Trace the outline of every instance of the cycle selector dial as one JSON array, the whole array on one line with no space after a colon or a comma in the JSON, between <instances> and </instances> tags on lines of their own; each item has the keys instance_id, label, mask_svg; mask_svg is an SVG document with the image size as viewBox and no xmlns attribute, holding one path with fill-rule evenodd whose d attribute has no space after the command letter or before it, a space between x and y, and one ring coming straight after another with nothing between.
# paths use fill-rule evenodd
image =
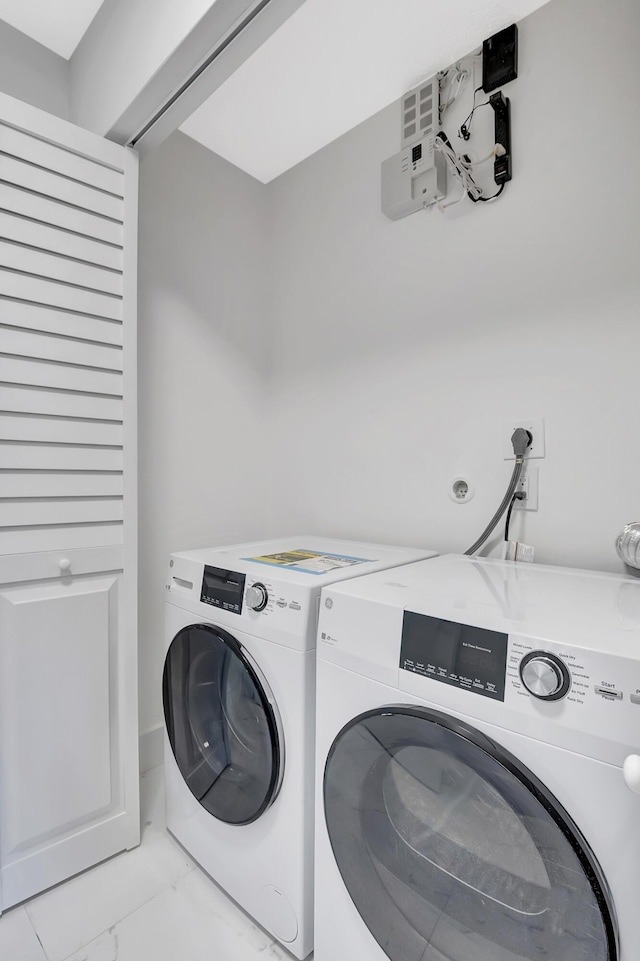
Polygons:
<instances>
[{"instance_id":1,"label":"cycle selector dial","mask_svg":"<svg viewBox=\"0 0 640 961\"><path fill-rule=\"evenodd\" d=\"M526 655L520 663L520 677L525 688L533 696L542 700L559 700L567 694L571 685L571 679L568 669L562 660L555 655L544 651L533 651Z\"/></svg>"},{"instance_id":2,"label":"cycle selector dial","mask_svg":"<svg viewBox=\"0 0 640 961\"><path fill-rule=\"evenodd\" d=\"M253 611L260 612L266 608L269 598L268 591L264 584L256 582L248 588L246 592L246 602L248 607Z\"/></svg>"}]
</instances>

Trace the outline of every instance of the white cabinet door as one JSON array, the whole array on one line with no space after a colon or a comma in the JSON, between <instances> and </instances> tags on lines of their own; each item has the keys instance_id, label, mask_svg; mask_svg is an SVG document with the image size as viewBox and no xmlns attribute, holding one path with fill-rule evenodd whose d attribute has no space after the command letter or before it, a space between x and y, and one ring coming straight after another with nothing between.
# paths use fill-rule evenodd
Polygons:
<instances>
[{"instance_id":1,"label":"white cabinet door","mask_svg":"<svg viewBox=\"0 0 640 961\"><path fill-rule=\"evenodd\" d=\"M137 156L133 152L0 94L0 911L139 841L137 700L136 329L137 219Z\"/></svg>"},{"instance_id":2,"label":"white cabinet door","mask_svg":"<svg viewBox=\"0 0 640 961\"><path fill-rule=\"evenodd\" d=\"M2 853L2 885L4 906L15 904L138 841L137 797L127 797L132 785L127 763L128 743L137 737L136 719L125 708L131 701L131 677L135 678L135 651L127 651L123 626L123 574L118 572L70 576L13 585L0 590L0 783L3 787L0 814L0 849Z\"/></svg>"}]
</instances>

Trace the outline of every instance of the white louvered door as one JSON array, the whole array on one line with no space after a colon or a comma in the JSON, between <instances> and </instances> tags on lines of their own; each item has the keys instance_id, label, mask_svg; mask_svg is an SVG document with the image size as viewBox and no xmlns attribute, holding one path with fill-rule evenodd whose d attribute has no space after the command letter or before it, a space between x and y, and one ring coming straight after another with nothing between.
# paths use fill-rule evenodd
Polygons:
<instances>
[{"instance_id":1,"label":"white louvered door","mask_svg":"<svg viewBox=\"0 0 640 961\"><path fill-rule=\"evenodd\" d=\"M0 94L0 911L139 841L137 703L136 334L137 156L130 151Z\"/></svg>"}]
</instances>

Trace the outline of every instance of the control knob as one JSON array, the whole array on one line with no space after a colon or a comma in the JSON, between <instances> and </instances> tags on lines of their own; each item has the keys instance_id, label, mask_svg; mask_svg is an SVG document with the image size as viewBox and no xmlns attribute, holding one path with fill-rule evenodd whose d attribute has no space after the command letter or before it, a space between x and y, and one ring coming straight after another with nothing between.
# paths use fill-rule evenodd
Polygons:
<instances>
[{"instance_id":1,"label":"control knob","mask_svg":"<svg viewBox=\"0 0 640 961\"><path fill-rule=\"evenodd\" d=\"M267 605L269 597L267 589L263 583L256 582L248 588L246 592L246 602L248 607L252 610L258 612L264 610Z\"/></svg>"},{"instance_id":2,"label":"control knob","mask_svg":"<svg viewBox=\"0 0 640 961\"><path fill-rule=\"evenodd\" d=\"M571 682L569 671L562 660L549 652L541 651L533 651L526 655L520 663L520 676L526 690L535 697L542 700L559 700L567 694L570 688Z\"/></svg>"}]
</instances>

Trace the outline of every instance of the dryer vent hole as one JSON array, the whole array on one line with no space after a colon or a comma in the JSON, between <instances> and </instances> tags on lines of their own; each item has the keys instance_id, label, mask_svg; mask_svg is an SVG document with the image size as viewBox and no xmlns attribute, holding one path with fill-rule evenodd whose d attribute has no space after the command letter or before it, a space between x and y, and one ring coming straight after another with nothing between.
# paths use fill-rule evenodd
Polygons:
<instances>
[{"instance_id":1,"label":"dryer vent hole","mask_svg":"<svg viewBox=\"0 0 640 961\"><path fill-rule=\"evenodd\" d=\"M455 503L462 504L467 503L473 496L475 491L473 486L469 480L463 477L456 477L451 481L449 489L449 496Z\"/></svg>"}]
</instances>

